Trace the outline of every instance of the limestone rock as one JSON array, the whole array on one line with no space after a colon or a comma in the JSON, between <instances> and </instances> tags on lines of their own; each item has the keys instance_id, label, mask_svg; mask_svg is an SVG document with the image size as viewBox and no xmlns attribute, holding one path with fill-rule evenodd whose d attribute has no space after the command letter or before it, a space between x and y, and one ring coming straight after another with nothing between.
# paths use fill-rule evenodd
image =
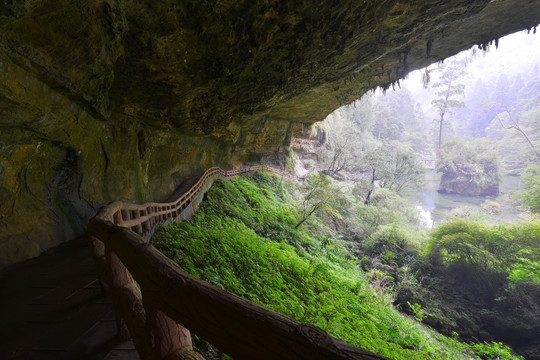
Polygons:
<instances>
[{"instance_id":1,"label":"limestone rock","mask_svg":"<svg viewBox=\"0 0 540 360\"><path fill-rule=\"evenodd\" d=\"M442 193L456 194L468 196L497 196L499 193L499 184L496 179L488 183L483 184L477 183L471 175L457 175L444 173L441 178L441 182L438 191Z\"/></svg>"}]
</instances>

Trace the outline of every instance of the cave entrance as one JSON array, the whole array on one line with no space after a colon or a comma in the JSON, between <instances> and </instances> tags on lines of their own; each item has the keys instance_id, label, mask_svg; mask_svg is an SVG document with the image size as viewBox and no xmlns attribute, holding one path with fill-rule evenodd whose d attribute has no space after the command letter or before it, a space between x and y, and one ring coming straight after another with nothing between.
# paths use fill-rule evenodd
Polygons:
<instances>
[{"instance_id":1,"label":"cave entrance","mask_svg":"<svg viewBox=\"0 0 540 360\"><path fill-rule=\"evenodd\" d=\"M379 89L369 92L355 102L337 109L321 123L315 125L309 142L293 139L293 149L299 160L296 170L298 175L305 177L316 168L340 180L348 181L365 197L370 196L374 188L386 188L399 193L410 201L427 227L431 228L445 220L448 216L484 216L498 223L517 220L523 217L523 209L516 206L514 193L523 187L523 175L527 169L540 161L540 69L540 35L533 31L522 31L502 38L488 46L476 46L443 61L413 72L389 89ZM461 173L455 172L455 163L467 169Z\"/></svg>"}]
</instances>

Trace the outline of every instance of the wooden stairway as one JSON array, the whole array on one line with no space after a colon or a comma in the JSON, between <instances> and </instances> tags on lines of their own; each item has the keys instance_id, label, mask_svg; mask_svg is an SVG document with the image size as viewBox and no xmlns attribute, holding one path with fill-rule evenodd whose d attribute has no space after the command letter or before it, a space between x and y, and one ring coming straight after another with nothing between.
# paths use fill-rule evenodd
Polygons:
<instances>
[{"instance_id":1,"label":"wooden stairway","mask_svg":"<svg viewBox=\"0 0 540 360\"><path fill-rule=\"evenodd\" d=\"M85 238L79 238L47 251L40 256L9 267L0 271L0 359L12 360L85 359L91 360L140 359L131 341L117 341L115 316L110 297L103 294L97 280L96 268L91 255L90 243Z\"/></svg>"}]
</instances>

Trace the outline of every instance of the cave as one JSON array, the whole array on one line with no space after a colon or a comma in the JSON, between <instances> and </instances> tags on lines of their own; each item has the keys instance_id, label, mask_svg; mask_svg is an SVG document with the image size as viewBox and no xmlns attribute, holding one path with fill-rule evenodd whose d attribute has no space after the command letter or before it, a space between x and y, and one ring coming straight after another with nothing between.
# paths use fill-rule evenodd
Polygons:
<instances>
[{"instance_id":1,"label":"cave","mask_svg":"<svg viewBox=\"0 0 540 360\"><path fill-rule=\"evenodd\" d=\"M408 73L444 59L476 44L484 48L504 35L524 29L535 31L540 19L540 0L420 1L383 1L361 2L349 0L316 2L272 1L204 1L58 0L7 0L0 7L0 263L0 267L17 273L17 263L36 257L51 248L84 235L88 221L103 206L113 201L140 203L166 201L182 183L217 165L224 169L240 168L247 164L283 165L290 149L291 138L303 138L314 123L321 121L337 107L354 101L371 89L395 87Z\"/></svg>"}]
</instances>

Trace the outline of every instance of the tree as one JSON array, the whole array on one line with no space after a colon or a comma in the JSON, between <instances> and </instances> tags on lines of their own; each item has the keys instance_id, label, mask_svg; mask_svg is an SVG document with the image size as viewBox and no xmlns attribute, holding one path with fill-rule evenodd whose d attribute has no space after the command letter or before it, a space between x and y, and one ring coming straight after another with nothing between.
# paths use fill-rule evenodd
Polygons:
<instances>
[{"instance_id":1,"label":"tree","mask_svg":"<svg viewBox=\"0 0 540 360\"><path fill-rule=\"evenodd\" d=\"M393 165L392 176L387 187L399 193L403 191L406 188L415 185L415 186L419 185L423 171L423 167L417 157L412 150L402 146L401 146L396 149L392 165Z\"/></svg>"},{"instance_id":2,"label":"tree","mask_svg":"<svg viewBox=\"0 0 540 360\"><path fill-rule=\"evenodd\" d=\"M463 96L465 86L457 81L465 74L465 68L469 59L465 59L461 60L450 60L439 66L440 74L438 81L431 86L436 89L441 89L436 92L437 98L431 102L437 110L439 117L437 120L439 128L438 133L438 150L440 151L442 145L443 135L443 127L445 123L445 117L451 113L452 108L465 107L465 103L457 99Z\"/></svg>"},{"instance_id":3,"label":"tree","mask_svg":"<svg viewBox=\"0 0 540 360\"><path fill-rule=\"evenodd\" d=\"M329 156L329 162L327 168L325 172L330 175L334 175L346 168L350 160L350 152L348 146L348 137L342 137L340 138L336 137L332 137L328 142L328 146L330 147Z\"/></svg>"},{"instance_id":4,"label":"tree","mask_svg":"<svg viewBox=\"0 0 540 360\"><path fill-rule=\"evenodd\" d=\"M341 216L334 207L335 203L339 197L338 190L333 187L330 178L320 173L312 173L306 180L303 187L304 195L300 211L300 221L295 225L295 229L299 228L305 221L317 212L323 215L328 215L337 218Z\"/></svg>"},{"instance_id":5,"label":"tree","mask_svg":"<svg viewBox=\"0 0 540 360\"><path fill-rule=\"evenodd\" d=\"M381 145L365 152L360 164L363 168L364 175L357 185L357 192L365 192L364 201L366 205L370 203L372 194L376 187L386 188L397 192L401 192L411 185L419 185L423 171L421 163L411 149L403 145L394 144L392 145Z\"/></svg>"},{"instance_id":6,"label":"tree","mask_svg":"<svg viewBox=\"0 0 540 360\"><path fill-rule=\"evenodd\" d=\"M414 106L410 93L405 89L397 91L388 91L383 95L379 94L375 99L372 109L375 115L375 122L373 130L373 135L379 140L400 140L406 128L408 128L415 119Z\"/></svg>"},{"instance_id":7,"label":"tree","mask_svg":"<svg viewBox=\"0 0 540 360\"><path fill-rule=\"evenodd\" d=\"M335 177L337 173L343 170L347 170L351 171L357 162L361 152L372 140L370 129L373 124L373 115L371 103L372 96L365 96L349 105L342 107L327 117L323 125L326 136L326 143L318 149L318 156L321 162L321 166L325 174Z\"/></svg>"},{"instance_id":8,"label":"tree","mask_svg":"<svg viewBox=\"0 0 540 360\"><path fill-rule=\"evenodd\" d=\"M486 134L495 146L510 170L515 171L519 169L523 170L531 163L539 163L540 158L538 149L540 145L540 105L540 79L528 73L525 76L526 81L521 77L510 78L509 83L515 84L505 91L513 96L511 103L504 98L503 90L493 91L491 98L483 104L484 109L490 114L491 124L486 129Z\"/></svg>"},{"instance_id":9,"label":"tree","mask_svg":"<svg viewBox=\"0 0 540 360\"><path fill-rule=\"evenodd\" d=\"M531 148L534 156L533 161L537 162L538 156L535 145L527 134L524 130L519 124L517 120L514 118L509 110L505 110L505 111L496 115L496 118L503 129L513 129L519 132L527 142Z\"/></svg>"},{"instance_id":10,"label":"tree","mask_svg":"<svg viewBox=\"0 0 540 360\"><path fill-rule=\"evenodd\" d=\"M364 204L368 205L370 202L371 196L376 186L376 182L380 181L390 176L389 172L389 168L387 165L387 161L388 153L387 149L383 144L366 152L363 155L361 162L365 174L357 185L358 192L366 191L366 195L364 197Z\"/></svg>"}]
</instances>

